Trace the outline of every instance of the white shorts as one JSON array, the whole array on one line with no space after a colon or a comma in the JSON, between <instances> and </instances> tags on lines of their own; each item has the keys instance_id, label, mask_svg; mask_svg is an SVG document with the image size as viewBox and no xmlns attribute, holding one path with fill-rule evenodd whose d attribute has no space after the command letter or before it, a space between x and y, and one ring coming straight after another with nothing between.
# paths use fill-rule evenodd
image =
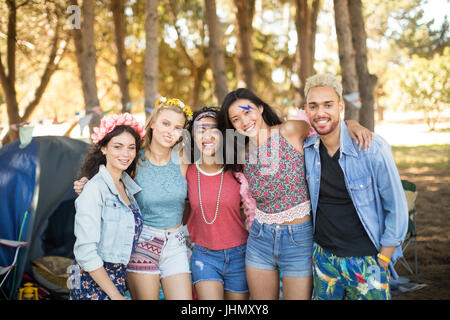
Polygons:
<instances>
[{"instance_id":1,"label":"white shorts","mask_svg":"<svg viewBox=\"0 0 450 320\"><path fill-rule=\"evenodd\" d=\"M190 273L188 257L188 252L186 244L185 237L182 226L172 230L164 230L155 228L150 226L144 225L136 247L132 253L130 261L127 266L127 272L132 272L148 274L159 274L161 278L184 273Z\"/></svg>"}]
</instances>

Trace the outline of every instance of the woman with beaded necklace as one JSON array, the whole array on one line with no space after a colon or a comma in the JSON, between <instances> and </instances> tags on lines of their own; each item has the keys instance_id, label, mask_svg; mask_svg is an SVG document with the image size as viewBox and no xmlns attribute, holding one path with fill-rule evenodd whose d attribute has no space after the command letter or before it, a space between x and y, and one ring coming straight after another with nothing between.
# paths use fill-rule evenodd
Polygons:
<instances>
[{"instance_id":1,"label":"woman with beaded necklace","mask_svg":"<svg viewBox=\"0 0 450 320\"><path fill-rule=\"evenodd\" d=\"M240 211L241 197L241 183L233 176L234 172L224 165L222 134L217 125L218 108L206 107L195 113L188 129L193 140L191 152L191 164L187 170L186 176L188 187L188 196L190 204L190 214L187 225L194 246L190 262L192 278L199 300L209 299L218 300L228 299L233 300L249 299L245 268L245 255L248 232L245 227Z\"/></svg>"}]
</instances>

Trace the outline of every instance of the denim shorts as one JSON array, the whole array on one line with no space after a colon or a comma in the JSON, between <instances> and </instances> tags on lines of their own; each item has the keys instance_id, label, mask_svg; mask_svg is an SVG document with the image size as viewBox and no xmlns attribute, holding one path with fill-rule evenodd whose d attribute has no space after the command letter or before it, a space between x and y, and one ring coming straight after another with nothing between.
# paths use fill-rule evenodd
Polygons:
<instances>
[{"instance_id":1,"label":"denim shorts","mask_svg":"<svg viewBox=\"0 0 450 320\"><path fill-rule=\"evenodd\" d=\"M255 219L250 229L249 236L247 243L246 265L253 268L265 270L272 270L281 269L283 276L291 277L307 277L312 275L312 257L313 235L312 221L310 220L302 223L289 225L271 224L265 224L261 223Z\"/></svg>"},{"instance_id":2,"label":"denim shorts","mask_svg":"<svg viewBox=\"0 0 450 320\"><path fill-rule=\"evenodd\" d=\"M246 279L245 264L246 243L232 248L221 250L212 250L195 244L190 261L193 285L194 284L201 281L217 281L222 283L225 291L240 293L248 292L248 288Z\"/></svg>"}]
</instances>

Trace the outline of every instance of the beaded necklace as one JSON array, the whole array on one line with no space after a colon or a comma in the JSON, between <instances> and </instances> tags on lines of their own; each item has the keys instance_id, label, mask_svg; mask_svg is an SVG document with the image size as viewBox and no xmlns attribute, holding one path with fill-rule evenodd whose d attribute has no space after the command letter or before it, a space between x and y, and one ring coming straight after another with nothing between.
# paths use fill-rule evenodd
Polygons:
<instances>
[{"instance_id":1,"label":"beaded necklace","mask_svg":"<svg viewBox=\"0 0 450 320\"><path fill-rule=\"evenodd\" d=\"M200 206L203 218L206 224L210 225L214 223L217 217L219 206L221 192L223 181L223 177L224 173L223 168L222 168L220 185L216 204L215 214L213 220L210 222L208 222L205 216L205 215L202 203L201 195L200 176L200 168L197 162L196 164L197 168L198 182L199 198Z\"/></svg>"}]
</instances>

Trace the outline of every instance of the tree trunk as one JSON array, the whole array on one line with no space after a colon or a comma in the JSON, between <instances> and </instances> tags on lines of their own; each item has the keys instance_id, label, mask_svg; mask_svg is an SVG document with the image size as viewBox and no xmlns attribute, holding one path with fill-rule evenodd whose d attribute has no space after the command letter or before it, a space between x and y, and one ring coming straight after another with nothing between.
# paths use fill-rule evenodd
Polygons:
<instances>
[{"instance_id":1,"label":"tree trunk","mask_svg":"<svg viewBox=\"0 0 450 320\"><path fill-rule=\"evenodd\" d=\"M124 13L124 4L123 0L111 0L111 9L113 14L114 28L115 39L116 47L116 62L115 66L118 78L118 82L121 94L122 113L127 112L127 107L130 102L129 81L127 73L126 54L125 50L124 41L126 33L126 23Z\"/></svg>"},{"instance_id":2,"label":"tree trunk","mask_svg":"<svg viewBox=\"0 0 450 320\"><path fill-rule=\"evenodd\" d=\"M194 72L193 70L194 82L192 90L192 93L190 94L188 103L192 108L193 111L201 109L200 108L200 98L201 84L202 82L208 66L208 64L206 63L197 68L196 67Z\"/></svg>"},{"instance_id":3,"label":"tree trunk","mask_svg":"<svg viewBox=\"0 0 450 320\"><path fill-rule=\"evenodd\" d=\"M228 92L227 80L225 64L224 51L222 48L222 34L220 28L220 24L216 12L216 4L215 0L205 0L206 21L209 32L209 45L211 60L211 66L213 73L215 84L215 93L218 100L218 104L220 105Z\"/></svg>"},{"instance_id":4,"label":"tree trunk","mask_svg":"<svg viewBox=\"0 0 450 320\"><path fill-rule=\"evenodd\" d=\"M358 76L358 85L362 104L360 112L360 124L373 131L374 129L374 95L373 93L375 85L377 81L377 77L369 73L367 62L367 54L366 39L367 39L362 9L362 5L361 0L348 0L348 6L351 25L353 46L355 50L355 54L356 68Z\"/></svg>"},{"instance_id":5,"label":"tree trunk","mask_svg":"<svg viewBox=\"0 0 450 320\"><path fill-rule=\"evenodd\" d=\"M3 90L5 97L5 99L7 110L8 119L10 127L7 134L5 136L2 141L2 146L16 140L19 139L19 130L17 124L22 123L19 113L19 108L16 96L16 92L14 87L14 83L11 88L10 84L5 85L7 86L3 86Z\"/></svg>"},{"instance_id":6,"label":"tree trunk","mask_svg":"<svg viewBox=\"0 0 450 320\"><path fill-rule=\"evenodd\" d=\"M304 90L306 79L314 74L315 39L316 33L316 26L318 14L321 6L321 0L313 0L311 8L309 5L307 0L295 0L296 12L295 21L298 40L297 45L296 57L297 73L299 77L300 84L299 91L299 96L302 101L301 106L304 102Z\"/></svg>"},{"instance_id":7,"label":"tree trunk","mask_svg":"<svg viewBox=\"0 0 450 320\"><path fill-rule=\"evenodd\" d=\"M7 40L7 54L6 56L7 74L0 57L0 78L5 98L9 123L10 127L7 134L2 141L2 146L19 138L19 131L14 129L13 130L14 125L22 122L19 115L19 108L17 100L15 85L15 61L16 39L17 10L15 1L9 0L7 2L8 9Z\"/></svg>"},{"instance_id":8,"label":"tree trunk","mask_svg":"<svg viewBox=\"0 0 450 320\"><path fill-rule=\"evenodd\" d=\"M87 94L88 96L86 85L86 81L84 80L86 76L84 72L83 73L84 67L83 68L84 58L83 54L84 50L83 39L81 28L72 28L72 37L74 41L75 51L76 58L79 72L79 76L81 84L85 105L87 105ZM70 0L70 4L78 6L78 0ZM80 21L81 23L81 18Z\"/></svg>"},{"instance_id":9,"label":"tree trunk","mask_svg":"<svg viewBox=\"0 0 450 320\"><path fill-rule=\"evenodd\" d=\"M158 39L158 35L159 21L157 7L158 9L158 0L146 0L146 17L145 21L146 41L144 75L144 86L145 102L144 102L146 117L149 118L149 111L153 109L158 95L158 69L159 63L158 56L159 52Z\"/></svg>"},{"instance_id":10,"label":"tree trunk","mask_svg":"<svg viewBox=\"0 0 450 320\"><path fill-rule=\"evenodd\" d=\"M90 133L92 133L93 128L99 125L101 117L99 112L100 104L98 97L96 81L96 73L95 69L96 63L96 52L94 34L95 6L95 0L83 0L82 9L81 7L82 18L81 29L72 28L72 34L74 39L77 61L84 99L86 114L92 113L93 115L90 121L89 126ZM71 0L71 5L78 5L77 0Z\"/></svg>"},{"instance_id":11,"label":"tree trunk","mask_svg":"<svg viewBox=\"0 0 450 320\"><path fill-rule=\"evenodd\" d=\"M176 4L174 0L166 0L167 5L168 7L169 15L173 22L173 25L177 33L178 39L177 37L176 43L181 55L186 62L189 68L194 79L193 89L192 93L189 98L188 104L192 107L193 111L200 109L200 95L201 83L203 79L204 75L209 64L209 60L205 54L205 48L202 46L197 48L200 53L196 56L191 56L187 50L182 38L180 28L176 24L177 17L177 13ZM201 26L199 29L203 29Z\"/></svg>"},{"instance_id":12,"label":"tree trunk","mask_svg":"<svg viewBox=\"0 0 450 320\"><path fill-rule=\"evenodd\" d=\"M96 64L97 60L96 55L94 27L95 19L95 0L83 0L82 9L83 20L82 29L82 35L84 50L84 56L83 71L86 75L85 79L87 92L86 110L90 111L95 108L100 108L100 103L98 97L98 92L96 82ZM93 112L93 116L89 124L90 132L92 132L93 128L99 125L101 116L98 112Z\"/></svg>"},{"instance_id":13,"label":"tree trunk","mask_svg":"<svg viewBox=\"0 0 450 320\"><path fill-rule=\"evenodd\" d=\"M245 87L255 92L254 75L255 71L254 62L252 57L253 45L252 37L253 31L252 23L255 10L255 0L233 0L236 8L236 23L237 43L236 47L237 65L237 71L238 87Z\"/></svg>"},{"instance_id":14,"label":"tree trunk","mask_svg":"<svg viewBox=\"0 0 450 320\"><path fill-rule=\"evenodd\" d=\"M334 8L336 31L338 43L340 68L341 70L343 91L344 95L351 93L358 92L358 78L356 70L355 56L353 46L347 0L334 0ZM359 121L359 110L352 103L346 103L345 108L345 120L354 120Z\"/></svg>"},{"instance_id":15,"label":"tree trunk","mask_svg":"<svg viewBox=\"0 0 450 320\"><path fill-rule=\"evenodd\" d=\"M7 73L4 67L0 55L0 83L4 93L8 117L10 128L7 134L2 141L2 146L19 138L19 124L28 121L38 104L43 95L52 75L57 69L58 64L65 52L66 47L60 48L60 29L62 26L56 11L57 19L55 26L54 34L50 50L49 59L42 75L38 86L35 91L33 100L25 107L23 116L19 116L19 105L17 98L15 86L16 74L16 35L17 9L28 2L24 2L19 6L12 0L8 0L7 3L9 11L8 16L7 47L7 58L6 62L7 68Z\"/></svg>"},{"instance_id":16,"label":"tree trunk","mask_svg":"<svg viewBox=\"0 0 450 320\"><path fill-rule=\"evenodd\" d=\"M322 0L314 0L312 6L311 17L311 33L310 44L311 52L310 59L310 64L312 67L313 74L314 72L315 50L315 44L317 29L317 20L319 12L322 6Z\"/></svg>"}]
</instances>

